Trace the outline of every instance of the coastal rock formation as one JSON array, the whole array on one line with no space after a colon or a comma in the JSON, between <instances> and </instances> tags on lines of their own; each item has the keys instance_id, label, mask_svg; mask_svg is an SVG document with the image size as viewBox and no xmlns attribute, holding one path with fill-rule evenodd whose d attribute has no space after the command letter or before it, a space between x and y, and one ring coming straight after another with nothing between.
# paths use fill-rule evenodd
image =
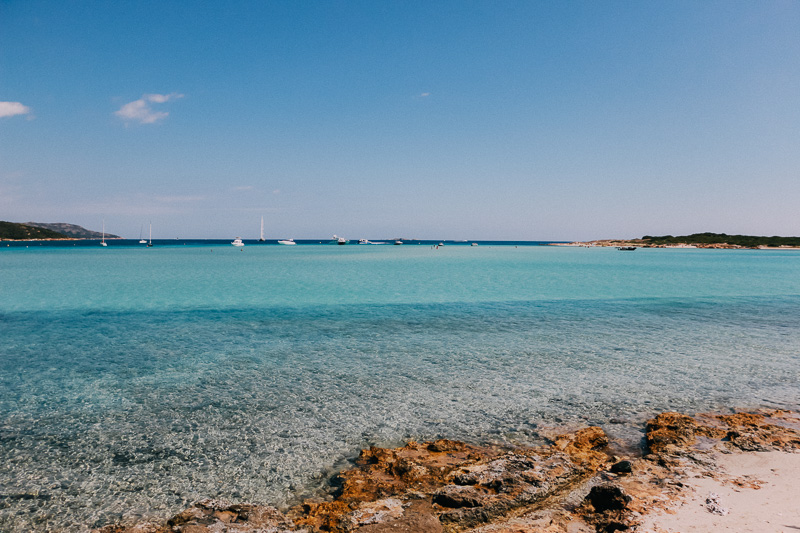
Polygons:
<instances>
[{"instance_id":1,"label":"coastal rock formation","mask_svg":"<svg viewBox=\"0 0 800 533\"><path fill-rule=\"evenodd\" d=\"M592 427L553 437L550 445L526 448L482 446L447 440L422 443L413 442L395 449L373 447L362 451L353 468L340 473L331 480L331 494L323 501L307 501L284 514L271 507L203 500L161 525L105 526L96 533L283 533L291 531L343 533L443 533L469 531L475 533L574 533L635 531L645 515L656 509L662 509L683 496L688 478L700 476L723 477L712 460L711 451L800 450L800 415L784 411L689 416L676 413L662 413L646 423L646 453L640 457L621 458L608 456L608 438L600 428ZM729 480L744 487L752 480Z\"/></svg>"},{"instance_id":2,"label":"coastal rock formation","mask_svg":"<svg viewBox=\"0 0 800 533\"><path fill-rule=\"evenodd\" d=\"M777 410L765 412L747 413L738 413L727 415L699 415L692 417L675 413L662 413L647 423L646 438L648 448L651 453L668 455L681 454L691 450L702 450L718 442L728 449L738 449L744 451L790 450L800 447L800 421L795 413Z\"/></svg>"},{"instance_id":3,"label":"coastal rock formation","mask_svg":"<svg viewBox=\"0 0 800 533\"><path fill-rule=\"evenodd\" d=\"M600 428L591 427L569 435L560 435L552 446L527 449L507 449L495 447L481 447L442 439L431 443L412 443L397 449L372 448L364 450L356 462L357 467L339 475L335 483L341 487L333 502L306 503L290 513L296 524L317 530L339 533L363 530L365 516L369 516L372 524L386 522L381 528L373 527L371 531L395 531L407 514L405 510L413 508L427 515L433 531L459 531L478 526L524 509L532 509L595 473L609 459L600 450L608 444L608 439ZM364 507L378 501L395 501L394 513L382 511L395 525L381 519L373 509Z\"/></svg>"}]
</instances>

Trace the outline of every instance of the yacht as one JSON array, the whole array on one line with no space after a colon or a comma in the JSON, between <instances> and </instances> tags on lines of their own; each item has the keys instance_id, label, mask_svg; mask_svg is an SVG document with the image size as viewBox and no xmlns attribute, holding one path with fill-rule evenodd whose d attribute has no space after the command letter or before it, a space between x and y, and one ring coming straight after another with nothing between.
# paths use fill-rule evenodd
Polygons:
<instances>
[{"instance_id":1,"label":"yacht","mask_svg":"<svg viewBox=\"0 0 800 533\"><path fill-rule=\"evenodd\" d=\"M347 240L343 237L339 237L336 235L334 235L333 238L337 245L343 245L348 244L349 241Z\"/></svg>"},{"instance_id":2,"label":"yacht","mask_svg":"<svg viewBox=\"0 0 800 533\"><path fill-rule=\"evenodd\" d=\"M238 247L242 247L245 245L240 237L236 237L231 243L233 246Z\"/></svg>"},{"instance_id":3,"label":"yacht","mask_svg":"<svg viewBox=\"0 0 800 533\"><path fill-rule=\"evenodd\" d=\"M106 247L108 246L106 242L105 241L104 222L104 219L103 222L102 235L101 246Z\"/></svg>"},{"instance_id":4,"label":"yacht","mask_svg":"<svg viewBox=\"0 0 800 533\"><path fill-rule=\"evenodd\" d=\"M281 240L277 240L278 244L283 245L296 245L296 242L293 240L295 239L285 239Z\"/></svg>"}]
</instances>

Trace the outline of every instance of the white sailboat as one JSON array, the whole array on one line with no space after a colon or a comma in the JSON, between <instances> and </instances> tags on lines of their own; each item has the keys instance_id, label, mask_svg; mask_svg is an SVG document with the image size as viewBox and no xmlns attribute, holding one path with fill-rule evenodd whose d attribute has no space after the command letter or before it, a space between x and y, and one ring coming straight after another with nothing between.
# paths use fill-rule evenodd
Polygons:
<instances>
[{"instance_id":1,"label":"white sailboat","mask_svg":"<svg viewBox=\"0 0 800 533\"><path fill-rule=\"evenodd\" d=\"M147 242L148 241L144 239L142 235L143 229L143 225L142 228L140 230L140 238L139 243L142 244L146 244Z\"/></svg>"},{"instance_id":2,"label":"white sailboat","mask_svg":"<svg viewBox=\"0 0 800 533\"><path fill-rule=\"evenodd\" d=\"M261 222L260 237L259 242L265 242L264 235L264 224L263 215L261 218Z\"/></svg>"},{"instance_id":3,"label":"white sailboat","mask_svg":"<svg viewBox=\"0 0 800 533\"><path fill-rule=\"evenodd\" d=\"M152 241L152 224L150 221L149 228L149 242L147 243L147 247L151 247L153 246Z\"/></svg>"},{"instance_id":4,"label":"white sailboat","mask_svg":"<svg viewBox=\"0 0 800 533\"><path fill-rule=\"evenodd\" d=\"M102 235L101 246L106 247L108 246L106 242L105 241L104 222L104 219L103 221L102 226Z\"/></svg>"}]
</instances>

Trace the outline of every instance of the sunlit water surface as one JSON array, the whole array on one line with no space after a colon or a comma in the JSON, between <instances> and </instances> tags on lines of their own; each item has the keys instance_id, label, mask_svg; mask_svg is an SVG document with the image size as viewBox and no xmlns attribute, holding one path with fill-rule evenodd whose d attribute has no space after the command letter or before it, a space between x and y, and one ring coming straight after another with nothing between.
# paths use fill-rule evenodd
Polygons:
<instances>
[{"instance_id":1,"label":"sunlit water surface","mask_svg":"<svg viewBox=\"0 0 800 533\"><path fill-rule=\"evenodd\" d=\"M0 531L80 531L118 520L169 516L203 496L286 506L316 489L361 448L443 436L475 442L532 443L543 426L598 423L622 444L637 446L643 420L662 410L694 411L762 407L798 408L800 384L800 253L791 251L617 250L532 246L270 246L249 244L242 250L219 244L144 248L113 243L108 248L18 247L0 251Z\"/></svg>"}]
</instances>

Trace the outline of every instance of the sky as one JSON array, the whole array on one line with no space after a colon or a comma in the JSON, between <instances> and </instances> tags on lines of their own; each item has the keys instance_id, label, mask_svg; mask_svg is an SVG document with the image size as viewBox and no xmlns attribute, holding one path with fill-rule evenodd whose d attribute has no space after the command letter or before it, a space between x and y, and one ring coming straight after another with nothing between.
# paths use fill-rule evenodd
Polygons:
<instances>
[{"instance_id":1,"label":"sky","mask_svg":"<svg viewBox=\"0 0 800 533\"><path fill-rule=\"evenodd\" d=\"M582 240L705 232L800 236L800 3L796 1L686 1L328 0L176 1L0 0L0 221L68 222L134 239L152 223L153 238L258 238L262 216L266 238L385 238L537 240Z\"/></svg>"}]
</instances>

